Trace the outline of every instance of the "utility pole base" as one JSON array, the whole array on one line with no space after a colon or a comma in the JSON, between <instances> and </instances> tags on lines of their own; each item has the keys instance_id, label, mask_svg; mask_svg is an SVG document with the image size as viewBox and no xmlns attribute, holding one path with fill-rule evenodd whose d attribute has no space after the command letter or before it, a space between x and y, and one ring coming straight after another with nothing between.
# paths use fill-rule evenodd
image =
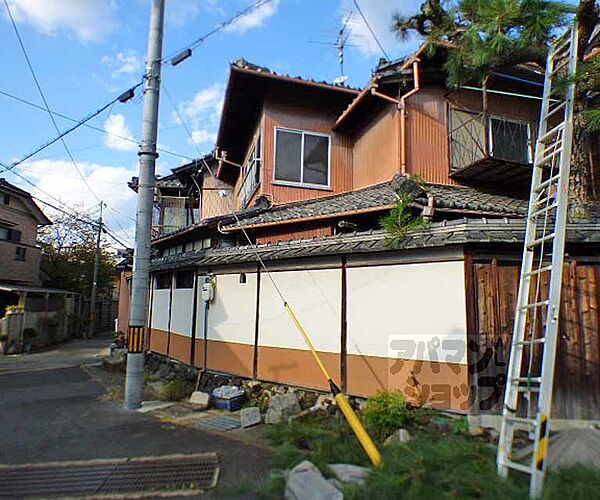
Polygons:
<instances>
[{"instance_id":1,"label":"utility pole base","mask_svg":"<svg viewBox=\"0 0 600 500\"><path fill-rule=\"evenodd\" d=\"M129 352L127 356L126 376L125 385L125 408L129 410L135 410L140 408L143 397L143 385L144 353L133 353Z\"/></svg>"}]
</instances>

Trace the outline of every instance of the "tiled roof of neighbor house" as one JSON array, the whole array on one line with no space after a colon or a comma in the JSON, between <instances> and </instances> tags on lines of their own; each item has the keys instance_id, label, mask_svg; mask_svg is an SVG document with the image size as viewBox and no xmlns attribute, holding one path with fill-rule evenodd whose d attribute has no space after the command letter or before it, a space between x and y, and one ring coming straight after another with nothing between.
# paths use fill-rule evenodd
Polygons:
<instances>
[{"instance_id":1,"label":"tiled roof of neighbor house","mask_svg":"<svg viewBox=\"0 0 600 500\"><path fill-rule=\"evenodd\" d=\"M223 249L211 249L194 251L153 259L151 266L151 271L159 271L189 267L247 263L258 262L257 254L266 262L275 260L355 254L388 251L392 251L386 243L386 233L380 229L371 231L351 233L319 238L296 240L252 246L240 246ZM399 249L431 248L474 243L501 244L519 244L523 241L525 230L524 220L504 218L498 219L465 219L437 222L426 228L408 233ZM568 226L568 241L576 243L600 243L600 223L575 223Z\"/></svg>"},{"instance_id":2,"label":"tiled roof of neighbor house","mask_svg":"<svg viewBox=\"0 0 600 500\"><path fill-rule=\"evenodd\" d=\"M238 212L220 215L204 219L201 221L192 225L181 228L152 240L152 244L157 244L185 234L200 230L203 228L211 228L233 223L236 219L243 220L246 218L254 216L269 209L269 205L265 197L260 197L254 206Z\"/></svg>"},{"instance_id":3,"label":"tiled roof of neighbor house","mask_svg":"<svg viewBox=\"0 0 600 500\"><path fill-rule=\"evenodd\" d=\"M269 210L252 217L245 218L241 224L233 224L223 228L229 230L282 223L289 223L318 218L326 218L340 215L389 209L397 198L397 192L413 191L415 183L402 176L397 176L392 180L355 191L308 200L274 206ZM422 205L427 203L427 192L434 196L436 210L501 216L525 216L527 209L527 200L491 193L465 186L424 183L415 194L415 202Z\"/></svg>"},{"instance_id":4,"label":"tiled roof of neighbor house","mask_svg":"<svg viewBox=\"0 0 600 500\"><path fill-rule=\"evenodd\" d=\"M282 79L304 83L330 87L334 89L345 90L355 92L362 90L360 88L352 87L344 84L333 83L325 81L319 81L311 79L307 79L299 76L292 76L275 72L269 68L251 63L243 58L241 58L231 63L232 68L242 70L250 71L267 76L270 76L278 79Z\"/></svg>"},{"instance_id":5,"label":"tiled roof of neighbor house","mask_svg":"<svg viewBox=\"0 0 600 500\"><path fill-rule=\"evenodd\" d=\"M170 174L163 177L156 177L155 182L155 187L160 188L173 188L178 189L183 187L178 177L174 174ZM136 175L128 182L128 186L135 191L137 191L139 179Z\"/></svg>"}]
</instances>

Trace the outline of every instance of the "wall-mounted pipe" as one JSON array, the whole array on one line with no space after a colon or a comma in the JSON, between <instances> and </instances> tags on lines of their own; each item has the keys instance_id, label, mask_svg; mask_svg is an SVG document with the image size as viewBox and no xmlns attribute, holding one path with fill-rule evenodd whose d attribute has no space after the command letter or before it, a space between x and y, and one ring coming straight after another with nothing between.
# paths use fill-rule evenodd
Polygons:
<instances>
[{"instance_id":1,"label":"wall-mounted pipe","mask_svg":"<svg viewBox=\"0 0 600 500\"><path fill-rule=\"evenodd\" d=\"M412 62L413 72L413 89L412 89L400 97L400 110L401 114L400 119L401 162L401 173L406 175L407 165L407 151L406 128L406 118L407 114L406 107L406 100L420 90L419 58L415 58ZM407 66L411 61L407 61Z\"/></svg>"}]
</instances>

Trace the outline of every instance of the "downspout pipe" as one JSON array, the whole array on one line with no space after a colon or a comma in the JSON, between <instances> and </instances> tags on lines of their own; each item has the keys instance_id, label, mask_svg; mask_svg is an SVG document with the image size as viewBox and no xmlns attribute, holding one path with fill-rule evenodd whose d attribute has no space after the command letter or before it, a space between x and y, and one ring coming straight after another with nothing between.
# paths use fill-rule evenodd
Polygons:
<instances>
[{"instance_id":1,"label":"downspout pipe","mask_svg":"<svg viewBox=\"0 0 600 500\"><path fill-rule=\"evenodd\" d=\"M401 114L400 118L401 154L401 174L407 174L407 151L406 128L406 119L407 115L406 104L407 99L416 93L420 90L419 58L415 58L412 62L413 72L413 88L409 91L400 97L400 104L399 106ZM410 64L409 60L406 64Z\"/></svg>"}]
</instances>

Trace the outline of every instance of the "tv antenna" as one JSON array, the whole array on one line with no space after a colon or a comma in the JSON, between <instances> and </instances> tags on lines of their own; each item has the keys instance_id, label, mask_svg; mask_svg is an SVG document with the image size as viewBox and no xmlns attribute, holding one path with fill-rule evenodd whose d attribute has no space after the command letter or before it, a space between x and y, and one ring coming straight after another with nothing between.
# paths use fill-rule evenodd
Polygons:
<instances>
[{"instance_id":1,"label":"tv antenna","mask_svg":"<svg viewBox=\"0 0 600 500\"><path fill-rule=\"evenodd\" d=\"M343 84L348 80L348 76L344 74L344 52L346 47L351 46L356 46L356 45L348 43L348 39L350 34L349 22L353 14L351 10L345 18L334 42L324 41L309 41L309 43L314 43L328 45L335 47L337 50L338 59L340 67L340 76L333 80L333 84Z\"/></svg>"}]
</instances>

